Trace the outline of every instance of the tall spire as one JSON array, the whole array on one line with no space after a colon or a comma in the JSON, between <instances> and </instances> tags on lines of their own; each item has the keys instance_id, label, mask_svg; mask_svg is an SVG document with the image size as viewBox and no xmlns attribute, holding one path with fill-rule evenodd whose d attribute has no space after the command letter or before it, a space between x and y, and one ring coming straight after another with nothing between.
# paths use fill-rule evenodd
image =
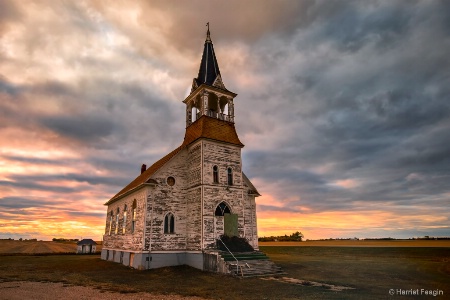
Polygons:
<instances>
[{"instance_id":1,"label":"tall spire","mask_svg":"<svg viewBox=\"0 0 450 300\"><path fill-rule=\"evenodd\" d=\"M220 76L220 72L219 68L215 54L213 44L210 35L209 22L205 25L208 26L206 39L204 45L204 49L198 75L199 76L196 78L197 84L198 87L202 84L213 85L218 76Z\"/></svg>"},{"instance_id":2,"label":"tall spire","mask_svg":"<svg viewBox=\"0 0 450 300\"><path fill-rule=\"evenodd\" d=\"M210 36L209 23L208 21L206 25L208 27L207 32L207 34L206 41L204 42L209 43L207 42L212 43Z\"/></svg>"}]
</instances>

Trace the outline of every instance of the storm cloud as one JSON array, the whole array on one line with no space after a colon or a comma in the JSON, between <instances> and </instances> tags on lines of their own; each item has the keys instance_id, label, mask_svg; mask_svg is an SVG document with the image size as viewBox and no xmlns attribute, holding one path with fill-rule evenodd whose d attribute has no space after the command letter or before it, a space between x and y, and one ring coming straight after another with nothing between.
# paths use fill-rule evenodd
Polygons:
<instances>
[{"instance_id":1,"label":"storm cloud","mask_svg":"<svg viewBox=\"0 0 450 300\"><path fill-rule=\"evenodd\" d=\"M228 89L239 94L235 100L236 127L243 144L243 170L262 195L257 200L259 235L286 234L299 230L308 238L387 236L449 235L450 199L450 101L450 4L444 1L307 1L291 2L269 1L195 1L183 2L161 1L136 1L128 3L94 1L82 2L0 2L0 206L6 210L0 216L1 235L18 237L40 234L46 238L57 230L54 224L69 224L84 236L100 238L104 230L105 208L101 205L138 175L141 163L150 165L182 143L185 125L184 100L198 71L206 29L205 22L210 22L211 34L224 83ZM34 218L40 225L30 225L28 218ZM23 219L23 209L27 209L28 219ZM18 226L9 225L13 219Z\"/></svg>"}]
</instances>

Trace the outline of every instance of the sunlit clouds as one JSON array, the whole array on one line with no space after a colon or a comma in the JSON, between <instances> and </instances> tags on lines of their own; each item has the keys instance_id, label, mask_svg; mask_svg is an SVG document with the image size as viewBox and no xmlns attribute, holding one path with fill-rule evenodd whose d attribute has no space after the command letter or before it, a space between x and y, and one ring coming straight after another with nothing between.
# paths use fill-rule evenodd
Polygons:
<instances>
[{"instance_id":1,"label":"sunlit clouds","mask_svg":"<svg viewBox=\"0 0 450 300\"><path fill-rule=\"evenodd\" d=\"M450 75L449 4L444 2L378 1L301 1L296 3L273 1L144 1L122 2L88 1L0 1L0 237L50 239L54 237L102 239L106 215L104 203L138 175L142 162L148 166L181 144L185 128L185 108L183 102L198 71L208 21L211 25L211 34L225 87L238 94L235 101L236 129L243 144L243 169L262 196L257 199L259 236L278 235L301 231L309 239L337 237L378 237L449 236L450 198L450 126L449 85Z\"/></svg>"}]
</instances>

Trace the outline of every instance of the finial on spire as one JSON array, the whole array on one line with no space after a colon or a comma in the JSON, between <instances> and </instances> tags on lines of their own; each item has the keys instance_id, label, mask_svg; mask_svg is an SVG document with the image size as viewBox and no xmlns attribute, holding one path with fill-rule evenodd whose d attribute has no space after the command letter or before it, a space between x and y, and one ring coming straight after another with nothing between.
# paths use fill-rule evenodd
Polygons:
<instances>
[{"instance_id":1,"label":"finial on spire","mask_svg":"<svg viewBox=\"0 0 450 300\"><path fill-rule=\"evenodd\" d=\"M207 22L206 25L208 27L207 32L206 42L211 42L210 33L209 26L209 22Z\"/></svg>"}]
</instances>

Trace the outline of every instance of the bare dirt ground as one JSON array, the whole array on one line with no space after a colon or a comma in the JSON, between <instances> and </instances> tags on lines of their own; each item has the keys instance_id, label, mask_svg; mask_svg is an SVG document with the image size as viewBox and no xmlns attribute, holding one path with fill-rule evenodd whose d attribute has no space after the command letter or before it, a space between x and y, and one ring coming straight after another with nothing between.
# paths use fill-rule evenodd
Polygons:
<instances>
[{"instance_id":1,"label":"bare dirt ground","mask_svg":"<svg viewBox=\"0 0 450 300\"><path fill-rule=\"evenodd\" d=\"M259 246L313 246L336 247L450 247L450 240L325 240L323 241L313 241L291 242L259 242Z\"/></svg>"},{"instance_id":2,"label":"bare dirt ground","mask_svg":"<svg viewBox=\"0 0 450 300\"><path fill-rule=\"evenodd\" d=\"M129 294L124 294L106 291L102 291L91 287L75 286L59 283L28 282L22 281L16 281L12 282L0 282L0 298L12 300L34 299L51 300L57 299L76 300L90 299L109 300L115 299L126 300L148 299L151 300L203 300L207 298L193 297L186 297L175 295L160 295L142 292Z\"/></svg>"}]
</instances>

